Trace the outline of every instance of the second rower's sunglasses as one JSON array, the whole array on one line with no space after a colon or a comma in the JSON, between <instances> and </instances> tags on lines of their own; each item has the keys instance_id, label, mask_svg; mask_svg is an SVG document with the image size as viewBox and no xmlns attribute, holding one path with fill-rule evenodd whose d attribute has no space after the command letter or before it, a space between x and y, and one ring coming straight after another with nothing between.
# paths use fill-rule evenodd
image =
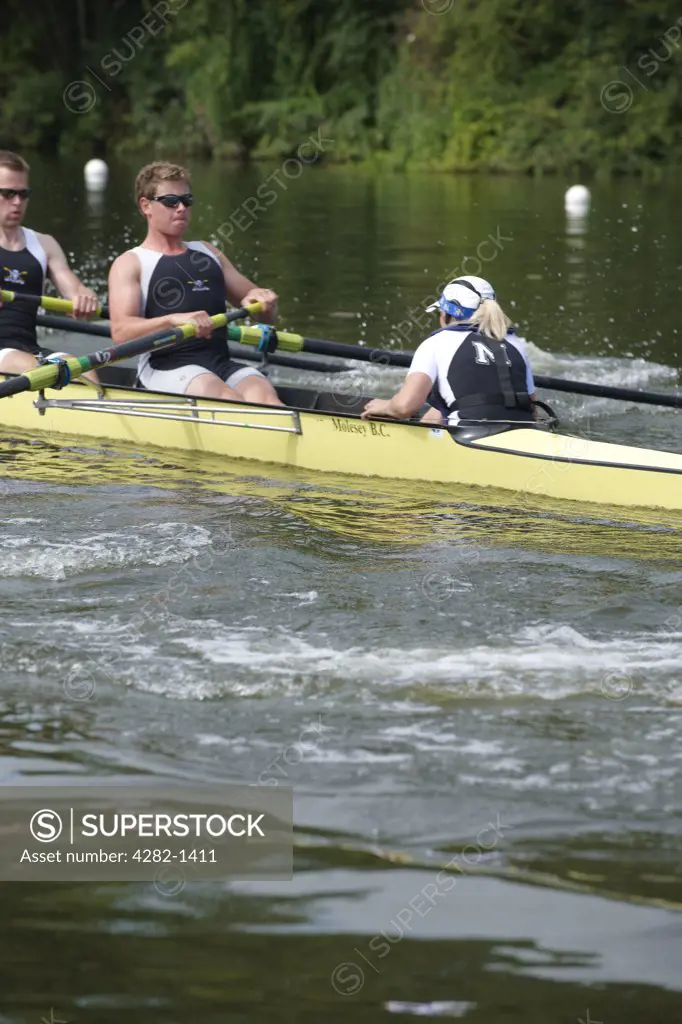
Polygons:
<instances>
[{"instance_id":1,"label":"second rower's sunglasses","mask_svg":"<svg viewBox=\"0 0 682 1024\"><path fill-rule=\"evenodd\" d=\"M8 201L18 196L22 201L28 199L33 189L27 188L16 189L12 188L0 188L0 196Z\"/></svg>"},{"instance_id":2,"label":"second rower's sunglasses","mask_svg":"<svg viewBox=\"0 0 682 1024\"><path fill-rule=\"evenodd\" d=\"M151 201L155 201L160 203L167 208L176 208L181 202L186 207L190 207L193 202L193 196L190 192L183 195L171 194L160 195L162 196L149 197Z\"/></svg>"}]
</instances>

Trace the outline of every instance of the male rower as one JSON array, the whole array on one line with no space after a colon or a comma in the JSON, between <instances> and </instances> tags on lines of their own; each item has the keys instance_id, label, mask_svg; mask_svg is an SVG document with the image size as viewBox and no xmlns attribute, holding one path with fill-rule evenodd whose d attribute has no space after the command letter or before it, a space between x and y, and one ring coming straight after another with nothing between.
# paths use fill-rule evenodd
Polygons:
<instances>
[{"instance_id":1,"label":"male rower","mask_svg":"<svg viewBox=\"0 0 682 1024\"><path fill-rule=\"evenodd\" d=\"M82 284L70 268L61 246L52 236L36 232L22 225L26 212L31 191L29 187L29 165L20 155L0 149L0 287L18 294L44 295L46 278L50 279L64 298L73 301L73 318L86 319L96 312L99 302L95 293ZM11 303L0 303L0 372L19 374L37 367L40 355L51 354L66 357L67 352L52 353L37 344L37 305L17 298ZM97 378L93 371L85 375L95 383Z\"/></svg>"},{"instance_id":2,"label":"male rower","mask_svg":"<svg viewBox=\"0 0 682 1024\"><path fill-rule=\"evenodd\" d=\"M142 355L138 368L138 379L144 388L157 391L279 406L283 404L267 378L255 369L230 360L226 327L214 329L209 316L225 312L227 300L237 308L259 300L265 307L259 319L273 324L277 311L277 295L269 289L259 288L237 270L220 249L205 241L183 241L190 224L190 208L193 202L189 171L178 165L159 161L142 167L136 178L135 195L138 208L148 225L144 242L116 258L109 272L109 306L113 342L122 343L160 330L194 322L197 327L196 338L167 349Z\"/></svg>"}]
</instances>

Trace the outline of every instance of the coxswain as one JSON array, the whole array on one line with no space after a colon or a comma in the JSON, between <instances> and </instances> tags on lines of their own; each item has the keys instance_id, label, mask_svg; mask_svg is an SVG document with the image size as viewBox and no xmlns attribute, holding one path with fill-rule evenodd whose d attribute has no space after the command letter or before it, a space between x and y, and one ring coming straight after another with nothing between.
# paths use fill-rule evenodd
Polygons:
<instances>
[{"instance_id":1,"label":"coxswain","mask_svg":"<svg viewBox=\"0 0 682 1024\"><path fill-rule=\"evenodd\" d=\"M378 416L406 419L416 416L427 401L433 407L422 417L422 421L450 425L496 421L522 422L535 420L535 389L531 366L526 353L524 340L516 335L511 321L498 304L495 292L490 283L476 276L463 276L455 279L446 285L438 301L427 307L427 312L439 310L441 326L425 339L415 351L405 380L399 392L390 399L371 399L361 414L362 418Z\"/></svg>"}]
</instances>

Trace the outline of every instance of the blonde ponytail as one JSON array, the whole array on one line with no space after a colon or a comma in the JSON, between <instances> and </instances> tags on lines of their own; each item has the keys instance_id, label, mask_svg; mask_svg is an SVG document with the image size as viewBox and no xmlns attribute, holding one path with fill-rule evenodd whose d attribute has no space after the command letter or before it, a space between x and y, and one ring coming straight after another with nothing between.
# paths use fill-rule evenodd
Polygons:
<instances>
[{"instance_id":1,"label":"blonde ponytail","mask_svg":"<svg viewBox=\"0 0 682 1024\"><path fill-rule=\"evenodd\" d=\"M478 307L466 323L478 328L480 333L494 340L501 341L505 339L508 329L512 323L495 300L491 299L483 299Z\"/></svg>"}]
</instances>

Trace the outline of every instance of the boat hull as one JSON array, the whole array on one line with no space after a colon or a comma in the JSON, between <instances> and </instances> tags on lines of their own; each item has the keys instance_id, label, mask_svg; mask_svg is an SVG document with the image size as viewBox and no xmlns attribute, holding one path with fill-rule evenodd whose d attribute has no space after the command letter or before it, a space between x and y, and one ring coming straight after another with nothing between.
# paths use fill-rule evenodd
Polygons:
<instances>
[{"instance_id":1,"label":"boat hull","mask_svg":"<svg viewBox=\"0 0 682 1024\"><path fill-rule=\"evenodd\" d=\"M606 443L529 427L508 429L480 438L423 425L361 419L356 415L364 400L350 400L303 389L278 389L291 408L283 409L161 394L115 384L106 385L102 393L79 381L48 395L25 393L0 400L0 428L15 428L39 433L129 443L139 449L150 446L301 468L312 471L425 482L429 484L492 487L515 493L516 499L540 495L568 501L637 508L682 509L682 455ZM120 367L101 371L102 378L126 379Z\"/></svg>"}]
</instances>

